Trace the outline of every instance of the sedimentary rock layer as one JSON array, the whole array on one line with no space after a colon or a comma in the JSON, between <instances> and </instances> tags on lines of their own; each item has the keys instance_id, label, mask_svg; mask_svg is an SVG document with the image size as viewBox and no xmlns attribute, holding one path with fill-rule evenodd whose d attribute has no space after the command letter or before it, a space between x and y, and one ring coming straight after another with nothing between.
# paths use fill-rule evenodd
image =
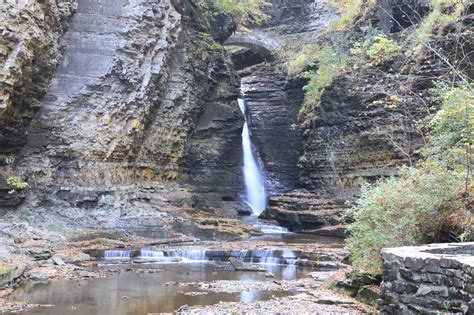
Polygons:
<instances>
[{"instance_id":1,"label":"sedimentary rock layer","mask_svg":"<svg viewBox=\"0 0 474 315\"><path fill-rule=\"evenodd\" d=\"M216 193L208 199L220 201L222 196L235 200L240 190L240 136L243 120L236 101L239 91L238 80L219 42L228 37L234 26L228 17L209 13L190 1L155 0L151 1L79 0L68 31L62 37L65 48L62 60L56 71L53 63L48 65L48 71L54 74L46 95L37 102L37 109L30 124L22 126L28 133L27 141L19 153L12 153L3 156L2 174L6 176L22 176L31 186L27 207L60 207L68 211L101 211L113 217L125 209L164 207L173 200L184 207L203 206L204 202L182 201L192 194L180 193L187 189L171 182L179 182L189 190ZM15 138L7 133L0 133L4 138ZM54 33L54 39L58 40L60 33Z\"/></svg>"}]
</instances>

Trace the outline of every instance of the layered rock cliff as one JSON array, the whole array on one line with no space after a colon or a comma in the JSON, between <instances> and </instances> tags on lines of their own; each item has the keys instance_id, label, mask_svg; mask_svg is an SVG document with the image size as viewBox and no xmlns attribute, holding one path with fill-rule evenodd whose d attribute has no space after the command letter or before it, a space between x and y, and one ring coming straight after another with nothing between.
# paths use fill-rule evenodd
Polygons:
<instances>
[{"instance_id":1,"label":"layered rock cliff","mask_svg":"<svg viewBox=\"0 0 474 315\"><path fill-rule=\"evenodd\" d=\"M211 208L214 201L236 200L240 189L240 135L243 119L236 102L239 91L239 81L219 42L225 39L235 27L229 17L209 13L191 1L172 1L166 0L146 1L78 0L76 10L69 22L70 28L65 34L63 29L44 27L41 39L54 46L55 59L51 60L52 51L44 56L50 63L42 65L48 72L37 71L42 80L41 93L36 92L35 112L30 123L10 115L13 124L22 124L17 130L28 137L13 144L4 142L2 155L4 176L22 176L31 186L25 208L59 213L71 223L81 217L86 224L104 224L126 217L142 216L139 221L153 216L151 224L171 226L160 221L160 210ZM48 16L56 17L58 23L67 16L57 14L62 2L44 4L31 0L28 4ZM30 95L19 90L9 98L9 107L19 102L29 103ZM26 37L29 20L19 20L18 33ZM221 205L219 209L229 218L238 213ZM8 61L16 67L22 67L24 60L10 57ZM15 75L16 80L32 79L25 73ZM9 134L2 130L3 139L16 139L15 134ZM206 193L206 199L195 195L196 191ZM61 43L65 48L63 58L59 55ZM62 60L56 71L57 60ZM11 4L17 9L21 4ZM4 184L4 192L10 189ZM35 64L37 59L28 61Z\"/></svg>"},{"instance_id":2,"label":"layered rock cliff","mask_svg":"<svg viewBox=\"0 0 474 315\"><path fill-rule=\"evenodd\" d=\"M68 22L69 18L76 8L75 0L22 1L10 0L0 3L0 31L2 35L0 41L0 154L18 151L26 142L27 134L26 129L32 117L34 110L40 106L40 99L46 92L55 68L60 63L65 42L61 38L68 28Z\"/></svg>"},{"instance_id":3,"label":"layered rock cliff","mask_svg":"<svg viewBox=\"0 0 474 315\"><path fill-rule=\"evenodd\" d=\"M424 143L423 132L416 123L421 119L430 115L431 110L430 103L433 79L449 75L449 69L434 51L454 52L456 44L469 51L469 21L459 21L440 31L440 36L435 36L430 44L435 49L424 46L417 61L409 57L412 52L403 50L376 66L366 66L351 53L351 45L363 39L368 29L375 34L384 33L397 39L413 36L416 31L415 25L431 10L429 2L406 2L394 0L380 2L366 11L366 15L359 18L353 28L336 34L327 33L320 36L305 33L298 42L285 33L280 42L297 48L301 53L301 44L312 43L320 47L326 46L345 51L347 62L344 70L337 74L323 89L317 103L312 106L302 106L299 119L302 135L303 153L299 159L298 191L272 197L264 217L274 219L296 231L328 235L344 236L342 211L358 194L363 183L372 183L381 177L396 175L401 165L414 165L419 156L419 149ZM317 60L308 70L313 71L319 67ZM468 69L469 60L463 68Z\"/></svg>"}]
</instances>

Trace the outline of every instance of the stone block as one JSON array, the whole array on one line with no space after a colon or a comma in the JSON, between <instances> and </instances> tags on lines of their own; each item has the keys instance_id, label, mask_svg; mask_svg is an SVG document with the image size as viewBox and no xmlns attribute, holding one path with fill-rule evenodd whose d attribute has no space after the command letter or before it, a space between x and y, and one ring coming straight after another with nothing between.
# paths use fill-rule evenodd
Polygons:
<instances>
[{"instance_id":1,"label":"stone block","mask_svg":"<svg viewBox=\"0 0 474 315\"><path fill-rule=\"evenodd\" d=\"M440 261L440 266L443 268L447 268L456 269L460 267L460 263L452 259L445 258L441 258Z\"/></svg>"},{"instance_id":2,"label":"stone block","mask_svg":"<svg viewBox=\"0 0 474 315\"><path fill-rule=\"evenodd\" d=\"M418 271L422 269L425 265L425 261L423 259L419 258L407 257L404 262L405 267L410 269L413 270Z\"/></svg>"}]
</instances>

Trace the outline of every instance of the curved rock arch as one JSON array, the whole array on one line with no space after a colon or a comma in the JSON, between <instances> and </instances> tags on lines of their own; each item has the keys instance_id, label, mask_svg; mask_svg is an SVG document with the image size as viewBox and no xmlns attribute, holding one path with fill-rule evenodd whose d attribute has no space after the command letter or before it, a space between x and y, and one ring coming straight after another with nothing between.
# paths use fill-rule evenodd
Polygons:
<instances>
[{"instance_id":1,"label":"curved rock arch","mask_svg":"<svg viewBox=\"0 0 474 315\"><path fill-rule=\"evenodd\" d=\"M250 32L239 32L235 33L230 37L223 43L226 46L238 46L248 48L253 50L259 53L264 58L267 60L272 60L276 57L273 50L279 47L279 44L273 39L266 34L258 30L254 30Z\"/></svg>"}]
</instances>

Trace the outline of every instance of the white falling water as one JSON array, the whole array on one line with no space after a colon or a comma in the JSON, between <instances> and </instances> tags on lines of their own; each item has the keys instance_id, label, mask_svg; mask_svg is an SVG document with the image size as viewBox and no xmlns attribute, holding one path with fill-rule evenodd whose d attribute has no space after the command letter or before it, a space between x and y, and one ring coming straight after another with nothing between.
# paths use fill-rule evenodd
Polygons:
<instances>
[{"instance_id":1,"label":"white falling water","mask_svg":"<svg viewBox=\"0 0 474 315\"><path fill-rule=\"evenodd\" d=\"M172 257L181 257L183 262L203 262L208 261L208 260L205 249L186 249L182 250L178 250L168 253Z\"/></svg>"},{"instance_id":2,"label":"white falling water","mask_svg":"<svg viewBox=\"0 0 474 315\"><path fill-rule=\"evenodd\" d=\"M268 225L261 224L257 224L252 226L260 230L262 233L267 234L286 234L290 233L287 228L282 227L278 226Z\"/></svg>"},{"instance_id":3,"label":"white falling water","mask_svg":"<svg viewBox=\"0 0 474 315\"><path fill-rule=\"evenodd\" d=\"M151 259L164 258L164 252L162 251L155 251L142 249L140 252L140 254L139 258L146 259Z\"/></svg>"},{"instance_id":4,"label":"white falling water","mask_svg":"<svg viewBox=\"0 0 474 315\"><path fill-rule=\"evenodd\" d=\"M108 260L121 259L129 259L131 256L131 251L129 250L107 250L105 251L104 252L104 259Z\"/></svg>"},{"instance_id":5,"label":"white falling water","mask_svg":"<svg viewBox=\"0 0 474 315\"><path fill-rule=\"evenodd\" d=\"M241 110L245 117L245 122L242 133L243 157L243 169L246 192L245 200L252 210L253 215L259 215L266 209L267 203L267 199L263 176L256 159L253 153L249 127L247 118L245 101L239 98L238 103Z\"/></svg>"}]
</instances>

